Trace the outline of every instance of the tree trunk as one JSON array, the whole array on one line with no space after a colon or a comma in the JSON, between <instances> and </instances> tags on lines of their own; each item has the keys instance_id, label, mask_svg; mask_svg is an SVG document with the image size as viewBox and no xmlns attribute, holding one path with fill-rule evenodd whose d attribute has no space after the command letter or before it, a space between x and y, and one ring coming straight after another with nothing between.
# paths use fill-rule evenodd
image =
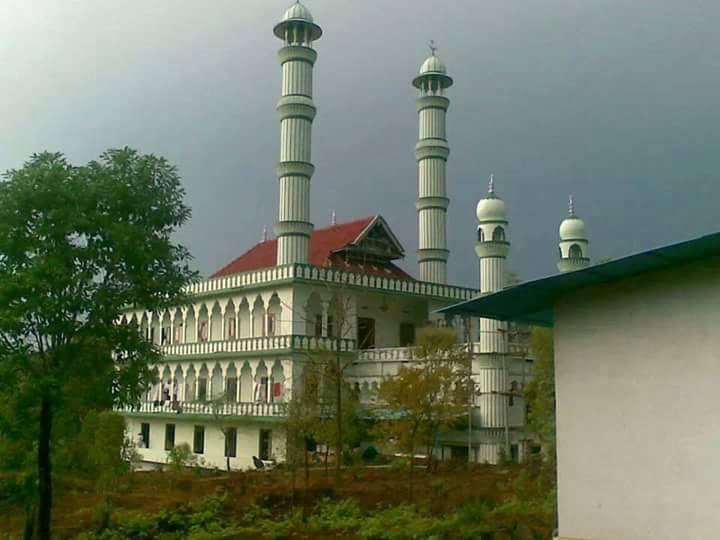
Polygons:
<instances>
[{"instance_id":1,"label":"tree trunk","mask_svg":"<svg viewBox=\"0 0 720 540\"><path fill-rule=\"evenodd\" d=\"M26 518L23 537L23 540L33 540L35 537L35 527L36 509L36 505L30 502L26 502L25 508Z\"/></svg>"},{"instance_id":2,"label":"tree trunk","mask_svg":"<svg viewBox=\"0 0 720 540\"><path fill-rule=\"evenodd\" d=\"M50 402L47 398L43 398L41 402L40 421L40 428L38 446L38 493L39 497L38 512L38 540L51 540L51 534L52 486L51 473L51 442L53 418L53 412Z\"/></svg>"},{"instance_id":3,"label":"tree trunk","mask_svg":"<svg viewBox=\"0 0 720 540\"><path fill-rule=\"evenodd\" d=\"M328 460L329 456L329 444L325 444L324 460L324 464L326 483L329 476Z\"/></svg>"},{"instance_id":4,"label":"tree trunk","mask_svg":"<svg viewBox=\"0 0 720 540\"><path fill-rule=\"evenodd\" d=\"M336 345L336 430L336 454L335 475L336 485L340 484L342 454L342 383L341 370L340 347L339 339Z\"/></svg>"}]
</instances>

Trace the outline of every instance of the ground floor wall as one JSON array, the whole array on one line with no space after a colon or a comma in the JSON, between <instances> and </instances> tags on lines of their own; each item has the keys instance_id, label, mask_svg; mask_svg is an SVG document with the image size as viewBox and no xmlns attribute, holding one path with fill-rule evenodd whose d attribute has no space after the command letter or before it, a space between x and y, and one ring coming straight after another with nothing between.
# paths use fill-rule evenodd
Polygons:
<instances>
[{"instance_id":1,"label":"ground floor wall","mask_svg":"<svg viewBox=\"0 0 720 540\"><path fill-rule=\"evenodd\" d=\"M522 429L511 429L508 432L506 445L504 430L490 429L473 429L469 437L467 431L453 431L439 434L433 452L435 458L444 461L452 459L461 459L475 463L497 464L504 461L523 462L530 453L539 451L539 444Z\"/></svg>"},{"instance_id":2,"label":"ground floor wall","mask_svg":"<svg viewBox=\"0 0 720 540\"><path fill-rule=\"evenodd\" d=\"M167 463L170 445L165 443L168 430L174 432L174 445L188 444L201 465L210 468L226 468L225 447L225 435L217 421L209 419L167 418L154 418L126 416L126 434L136 445L142 461L159 464ZM235 470L249 469L254 468L253 456L272 459L279 463L285 461L287 447L284 423L272 422L234 420L228 419L221 427L230 434L229 428L235 429L235 456L230 458L230 467ZM148 440L143 436L143 432L148 433ZM198 432L203 433L201 438Z\"/></svg>"}]
</instances>

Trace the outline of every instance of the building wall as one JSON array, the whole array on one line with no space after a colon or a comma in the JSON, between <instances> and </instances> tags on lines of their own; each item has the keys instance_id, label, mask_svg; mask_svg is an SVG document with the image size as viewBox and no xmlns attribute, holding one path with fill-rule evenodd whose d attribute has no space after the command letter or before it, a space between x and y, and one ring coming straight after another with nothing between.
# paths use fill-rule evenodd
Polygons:
<instances>
[{"instance_id":1,"label":"building wall","mask_svg":"<svg viewBox=\"0 0 720 540\"><path fill-rule=\"evenodd\" d=\"M205 436L204 453L196 455L204 460L204 466L225 469L226 463L224 452L224 437L216 422L209 419L191 419L126 417L127 436L137 443L138 435L141 431L141 423L146 422L150 423L150 448L137 448L143 461L161 464L166 464L168 453L165 449L165 424L175 424L175 446L187 442L193 449L194 426L201 425L205 427ZM267 429L272 431L271 439L272 453L278 462L284 461L286 454L286 439L284 426L277 423L244 423L228 420L227 426L237 428L237 448L236 457L230 459L231 469L253 469L252 456L258 456L260 430Z\"/></svg>"},{"instance_id":2,"label":"building wall","mask_svg":"<svg viewBox=\"0 0 720 540\"><path fill-rule=\"evenodd\" d=\"M720 476L717 381L720 377L720 333L717 328L720 311L720 263L715 259L696 264L646 275L610 285L597 287L565 298L556 305L555 355L557 395L559 538L628 540L715 539L720 529Z\"/></svg>"}]
</instances>

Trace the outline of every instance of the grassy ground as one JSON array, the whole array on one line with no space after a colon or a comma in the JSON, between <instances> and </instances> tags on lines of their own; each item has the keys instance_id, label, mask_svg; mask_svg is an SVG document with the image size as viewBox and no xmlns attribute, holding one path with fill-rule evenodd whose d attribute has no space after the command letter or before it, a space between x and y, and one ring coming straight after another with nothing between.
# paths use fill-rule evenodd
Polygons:
<instances>
[{"instance_id":1,"label":"grassy ground","mask_svg":"<svg viewBox=\"0 0 720 540\"><path fill-rule=\"evenodd\" d=\"M240 516L253 505L257 505L278 516L290 512L293 507L305 508L305 514L310 515L319 501L328 498L336 500L353 499L364 512L411 503L430 515L443 516L469 501L480 501L494 507L508 501L513 495L513 482L519 471L516 467L479 466L441 469L433 472L417 471L412 499L408 490L407 471L400 469L357 468L344 470L339 484L335 484L332 470L328 477L322 469L311 471L309 490L305 492L304 473L298 470L296 495L292 497L292 477L288 471L258 472L235 472L227 474L196 473L192 471L135 473L118 484L110 497L114 520L139 512L148 515L172 510L191 503L196 504L214 495L223 494L231 511ZM57 539L72 538L81 532L95 529L97 525L97 509L103 501L89 481L65 477L58 479L54 512L54 528ZM20 535L24 516L21 508L6 504L0 510L0 539L5 535ZM541 514L531 518L528 527L549 537L552 521L551 515ZM299 531L289 535L293 538L355 538L352 534Z\"/></svg>"}]
</instances>

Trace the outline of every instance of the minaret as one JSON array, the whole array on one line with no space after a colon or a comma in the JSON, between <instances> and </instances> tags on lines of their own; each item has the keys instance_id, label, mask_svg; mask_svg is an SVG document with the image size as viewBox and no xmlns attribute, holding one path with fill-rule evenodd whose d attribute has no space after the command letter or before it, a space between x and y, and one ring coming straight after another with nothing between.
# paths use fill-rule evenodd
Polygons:
<instances>
[{"instance_id":1,"label":"minaret","mask_svg":"<svg viewBox=\"0 0 720 540\"><path fill-rule=\"evenodd\" d=\"M491 444L487 448L487 454L482 457L492 463L497 461L500 448L507 447L508 419L508 403L506 393L509 387L508 374L505 355L507 348L506 323L491 319L480 318L479 357L473 366L473 376L476 380L479 394L474 424L486 429ZM485 294L501 290L505 285L505 264L510 245L507 232L508 225L505 202L495 195L494 178L491 174L488 190L488 195L478 202L476 214L478 222L475 250L480 262L480 294Z\"/></svg>"},{"instance_id":2,"label":"minaret","mask_svg":"<svg viewBox=\"0 0 720 540\"><path fill-rule=\"evenodd\" d=\"M559 249L560 257L558 261L557 266L560 272L567 272L581 269L589 266L590 262L588 254L588 246L589 242L586 235L584 221L575 214L573 197L569 197L569 208L567 217L561 223L559 229L560 240L559 245Z\"/></svg>"},{"instance_id":3,"label":"minaret","mask_svg":"<svg viewBox=\"0 0 720 540\"><path fill-rule=\"evenodd\" d=\"M312 125L316 110L312 97L312 70L318 54L311 46L322 34L321 28L313 22L313 17L307 8L298 1L287 9L281 21L274 28L274 34L284 42L278 53L282 69L282 95L277 106L280 118L280 158L277 168L279 183L279 208L278 221L274 228L277 239L277 265L309 262L309 243L313 225L310 220L310 183L314 168L311 159L311 141Z\"/></svg>"},{"instance_id":4,"label":"minaret","mask_svg":"<svg viewBox=\"0 0 720 540\"><path fill-rule=\"evenodd\" d=\"M418 76L413 79L412 83L419 91L417 106L419 117L419 139L416 145L416 159L418 163L418 198L416 204L418 215L418 250L419 280L443 284L447 283L447 263L448 257L446 225L449 201L446 188L446 163L449 153L449 146L446 139L446 113L449 106L449 100L445 95L445 90L453 84L453 79L446 74L446 68L435 54L436 48L431 40L431 54L422 65Z\"/></svg>"}]
</instances>

